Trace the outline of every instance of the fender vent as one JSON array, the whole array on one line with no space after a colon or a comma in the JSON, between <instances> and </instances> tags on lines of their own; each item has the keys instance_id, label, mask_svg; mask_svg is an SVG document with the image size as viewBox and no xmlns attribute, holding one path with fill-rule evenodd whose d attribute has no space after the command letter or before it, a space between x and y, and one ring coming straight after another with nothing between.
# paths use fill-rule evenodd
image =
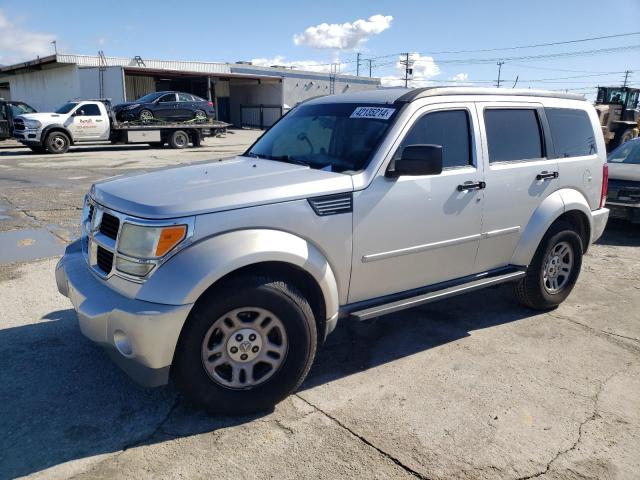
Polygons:
<instances>
[{"instance_id":1,"label":"fender vent","mask_svg":"<svg viewBox=\"0 0 640 480\"><path fill-rule=\"evenodd\" d=\"M330 195L308 199L310 205L318 216L325 216L352 212L353 208L352 196L351 192L342 194Z\"/></svg>"}]
</instances>

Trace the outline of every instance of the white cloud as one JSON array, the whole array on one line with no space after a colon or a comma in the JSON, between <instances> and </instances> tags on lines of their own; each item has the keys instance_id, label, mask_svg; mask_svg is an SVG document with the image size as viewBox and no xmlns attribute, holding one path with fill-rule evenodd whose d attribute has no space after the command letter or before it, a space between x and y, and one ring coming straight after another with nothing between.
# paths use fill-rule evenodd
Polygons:
<instances>
[{"instance_id":1,"label":"white cloud","mask_svg":"<svg viewBox=\"0 0 640 480\"><path fill-rule=\"evenodd\" d=\"M99 46L104 46L106 42L106 39L103 37L99 37L101 38L98 38L97 42Z\"/></svg>"},{"instance_id":2,"label":"white cloud","mask_svg":"<svg viewBox=\"0 0 640 480\"><path fill-rule=\"evenodd\" d=\"M331 66L327 63L310 60L291 61L287 61L284 56L276 56L271 58L257 58L251 59L251 64L259 66L276 66L306 70L321 72L331 72Z\"/></svg>"},{"instance_id":3,"label":"white cloud","mask_svg":"<svg viewBox=\"0 0 640 480\"><path fill-rule=\"evenodd\" d=\"M51 34L28 31L23 28L16 22L10 21L4 13L0 10L0 64L9 64L32 59L38 56L46 56L54 53L51 42L55 40L56 36Z\"/></svg>"},{"instance_id":4,"label":"white cloud","mask_svg":"<svg viewBox=\"0 0 640 480\"><path fill-rule=\"evenodd\" d=\"M341 24L330 24L324 23L314 26L309 27L303 32L294 35L293 40L295 45L306 45L313 48L322 49L354 50L359 48L373 36L381 33L391 27L393 16L386 16L378 14L371 16L368 20L360 19L354 21Z\"/></svg>"},{"instance_id":5,"label":"white cloud","mask_svg":"<svg viewBox=\"0 0 640 480\"><path fill-rule=\"evenodd\" d=\"M420 87L432 85L430 79L440 74L440 69L431 56L423 56L418 53L411 53L409 56L409 63L414 73L409 76L408 87ZM404 86L405 66L406 56L399 56L395 65L396 75L381 76L382 86Z\"/></svg>"}]
</instances>

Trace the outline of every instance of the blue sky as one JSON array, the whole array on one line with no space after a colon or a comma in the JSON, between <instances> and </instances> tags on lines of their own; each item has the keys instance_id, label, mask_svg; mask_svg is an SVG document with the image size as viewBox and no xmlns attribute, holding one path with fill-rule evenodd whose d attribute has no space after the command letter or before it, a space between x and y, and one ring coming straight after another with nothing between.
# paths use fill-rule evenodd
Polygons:
<instances>
[{"instance_id":1,"label":"blue sky","mask_svg":"<svg viewBox=\"0 0 640 480\"><path fill-rule=\"evenodd\" d=\"M590 0L486 1L436 1L432 0L378 1L250 1L238 2L190 1L181 3L150 1L98 1L2 0L0 4L0 63L6 64L53 52L51 41L54 37L61 53L95 54L101 48L106 55L220 61L255 60L259 63L295 64L317 69L330 68L312 63L328 64L339 59L343 73L355 71L355 50L361 50L363 58L376 56L373 73L391 84L399 75L396 52L415 52L415 85L452 81L481 82L495 80L497 73L496 63L474 64L471 60L591 50L614 47L640 45L640 35L563 45L507 51L442 54L433 52L495 48L552 42L640 31L640 0L619 0L605 7L603 2ZM635 70L630 81L640 86L640 48L604 54L532 61L507 60L503 66L502 76L510 87L519 76L518 86L583 89L587 91L599 83L618 83L622 77L621 70ZM326 28L312 29L322 23L337 24ZM317 48L341 43L343 48ZM451 60L464 60L460 65ZM368 74L368 64L362 68Z\"/></svg>"}]
</instances>

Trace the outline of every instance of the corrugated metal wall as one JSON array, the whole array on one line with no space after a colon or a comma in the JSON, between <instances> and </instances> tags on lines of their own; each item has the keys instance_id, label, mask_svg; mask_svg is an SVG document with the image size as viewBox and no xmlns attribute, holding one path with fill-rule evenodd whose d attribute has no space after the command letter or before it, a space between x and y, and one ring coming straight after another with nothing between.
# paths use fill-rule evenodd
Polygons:
<instances>
[{"instance_id":1,"label":"corrugated metal wall","mask_svg":"<svg viewBox=\"0 0 640 480\"><path fill-rule=\"evenodd\" d=\"M126 95L126 101L132 101L142 96L155 91L155 81L153 77L132 75L127 74L125 75Z\"/></svg>"}]
</instances>

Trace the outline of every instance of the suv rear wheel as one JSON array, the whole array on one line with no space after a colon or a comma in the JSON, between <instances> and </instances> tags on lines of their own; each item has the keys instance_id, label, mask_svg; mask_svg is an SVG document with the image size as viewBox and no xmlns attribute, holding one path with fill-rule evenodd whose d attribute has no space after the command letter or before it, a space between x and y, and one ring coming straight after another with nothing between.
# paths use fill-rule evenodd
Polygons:
<instances>
[{"instance_id":1,"label":"suv rear wheel","mask_svg":"<svg viewBox=\"0 0 640 480\"><path fill-rule=\"evenodd\" d=\"M268 410L298 388L308 373L315 355L317 344L317 334L314 316L307 300L290 283L277 279L251 276L243 277L205 295L196 303L180 335L172 368L172 376L178 386L191 400L213 412L228 414L240 414Z\"/></svg>"},{"instance_id":2,"label":"suv rear wheel","mask_svg":"<svg viewBox=\"0 0 640 480\"><path fill-rule=\"evenodd\" d=\"M524 277L515 284L514 291L519 302L532 309L543 310L555 308L567 298L576 283L581 268L583 248L582 240L571 224L560 221L553 224L544 236Z\"/></svg>"},{"instance_id":3,"label":"suv rear wheel","mask_svg":"<svg viewBox=\"0 0 640 480\"><path fill-rule=\"evenodd\" d=\"M62 154L67 152L69 148L70 144L70 139L65 133L61 132L52 132L47 135L44 146L47 152L54 154Z\"/></svg>"}]
</instances>

